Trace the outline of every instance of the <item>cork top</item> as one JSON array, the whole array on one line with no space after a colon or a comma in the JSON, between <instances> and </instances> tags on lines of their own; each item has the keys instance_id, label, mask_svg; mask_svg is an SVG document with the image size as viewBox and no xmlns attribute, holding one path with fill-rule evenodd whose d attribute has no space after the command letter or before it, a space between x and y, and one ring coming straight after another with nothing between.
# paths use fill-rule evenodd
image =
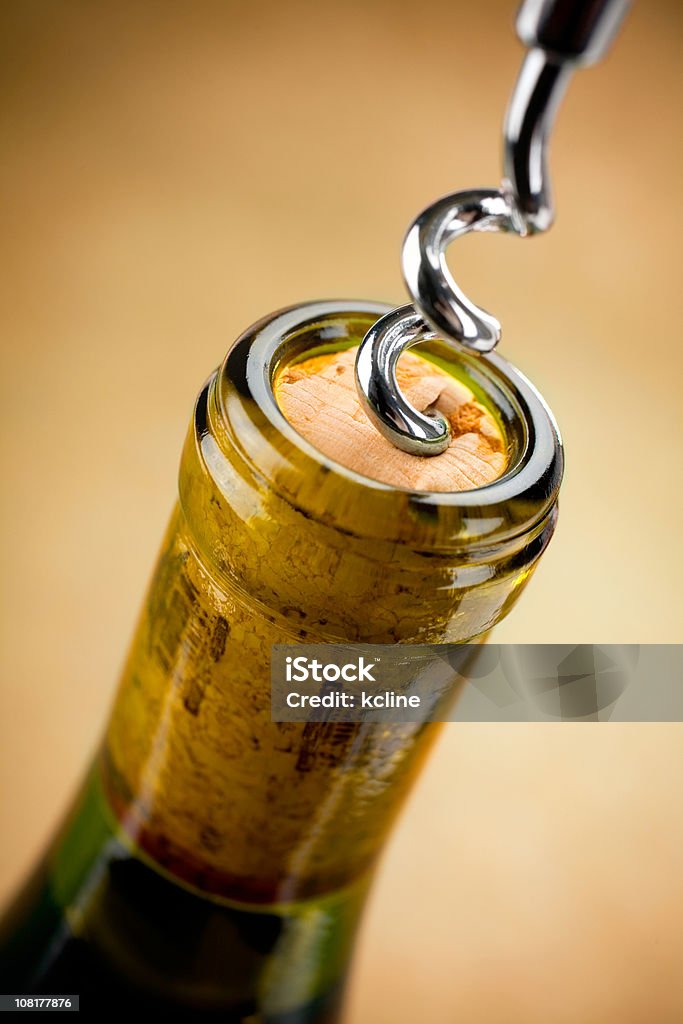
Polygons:
<instances>
[{"instance_id":1,"label":"cork top","mask_svg":"<svg viewBox=\"0 0 683 1024\"><path fill-rule=\"evenodd\" d=\"M409 454L396 448L377 431L360 405L355 385L354 370L357 346L343 351L318 355L285 367L275 381L275 396L282 413L294 428L325 456L366 477L391 485L419 491L449 492L472 490L493 482L503 474L507 465L506 445L500 429L493 416L478 402L470 389L434 363L411 352L402 354L397 367L397 381L407 400L422 412L437 410L447 418L451 426L451 444L441 455L426 458Z\"/></svg>"}]
</instances>

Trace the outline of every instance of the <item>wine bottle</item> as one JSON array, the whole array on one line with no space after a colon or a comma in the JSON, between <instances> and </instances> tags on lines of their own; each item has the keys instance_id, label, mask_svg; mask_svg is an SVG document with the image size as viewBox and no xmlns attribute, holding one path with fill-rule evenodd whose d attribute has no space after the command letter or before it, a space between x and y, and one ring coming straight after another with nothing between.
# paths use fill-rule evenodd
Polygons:
<instances>
[{"instance_id":1,"label":"wine bottle","mask_svg":"<svg viewBox=\"0 0 683 1024\"><path fill-rule=\"evenodd\" d=\"M352 350L384 308L374 303L327 302L296 307L261 320L238 340L199 394L181 459L178 502L172 514L102 742L65 822L5 916L0 933L0 991L20 993L78 993L82 1011L121 1012L129 1007L244 1024L316 1024L337 1021L359 918L384 840L437 732L438 723L271 722L269 653L273 644L306 642L451 643L483 638L514 604L554 531L562 466L562 448L551 414L529 383L500 357L461 356L433 341L417 357L454 381L462 436L474 437L477 422L500 457L495 481L463 491L414 489L372 479L321 452L286 416L277 383L304 361Z\"/></svg>"}]
</instances>

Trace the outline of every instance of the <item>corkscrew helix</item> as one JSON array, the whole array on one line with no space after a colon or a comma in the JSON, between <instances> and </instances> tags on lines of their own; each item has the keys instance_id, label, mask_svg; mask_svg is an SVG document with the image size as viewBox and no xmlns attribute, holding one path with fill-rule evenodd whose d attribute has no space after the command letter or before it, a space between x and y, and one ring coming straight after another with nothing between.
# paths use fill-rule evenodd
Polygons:
<instances>
[{"instance_id":1,"label":"corkscrew helix","mask_svg":"<svg viewBox=\"0 0 683 1024\"><path fill-rule=\"evenodd\" d=\"M504 175L501 187L459 191L439 199L418 215L404 238L401 269L413 303L400 306L378 320L364 337L356 361L356 382L362 406L379 431L397 447L415 455L429 456L441 454L450 443L450 426L442 415L421 413L404 398L397 384L396 366L402 353L410 346L436 337L476 353L490 352L500 340L501 326L496 318L471 301L456 284L446 264L445 252L454 240L470 232L511 232L523 237L547 230L553 222L554 212L547 168L548 137L573 69L595 63L603 57L616 34L631 0L524 0L515 25L521 41L529 48L509 104L504 125Z\"/></svg>"}]
</instances>

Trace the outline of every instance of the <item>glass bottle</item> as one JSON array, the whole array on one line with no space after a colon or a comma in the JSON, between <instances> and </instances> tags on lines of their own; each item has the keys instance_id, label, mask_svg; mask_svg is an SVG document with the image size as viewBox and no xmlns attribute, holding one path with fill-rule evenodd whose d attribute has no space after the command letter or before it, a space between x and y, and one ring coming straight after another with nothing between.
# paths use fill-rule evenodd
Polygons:
<instances>
[{"instance_id":1,"label":"glass bottle","mask_svg":"<svg viewBox=\"0 0 683 1024\"><path fill-rule=\"evenodd\" d=\"M466 382L498 420L508 448L508 471L487 487L462 493L410 492L362 477L323 457L283 418L272 385L279 370L294 360L356 344L386 307L375 303L331 301L294 307L263 319L240 337L198 395L181 460L178 503L173 511L101 746L65 823L6 915L1 931L0 989L8 992L80 994L82 1008L147 1009L227 1022L283 1024L336 1021L360 913L382 843L440 726L434 723L273 723L270 718L270 649L273 644L300 642L449 643L482 639L514 604L554 531L563 459L557 427L538 393L501 357L458 355L438 341L421 346L421 353Z\"/></svg>"}]
</instances>

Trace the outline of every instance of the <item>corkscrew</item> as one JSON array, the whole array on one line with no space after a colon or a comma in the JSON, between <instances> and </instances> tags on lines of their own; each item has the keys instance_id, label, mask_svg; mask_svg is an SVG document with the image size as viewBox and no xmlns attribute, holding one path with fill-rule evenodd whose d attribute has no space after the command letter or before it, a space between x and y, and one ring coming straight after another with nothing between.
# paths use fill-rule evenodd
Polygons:
<instances>
[{"instance_id":1,"label":"corkscrew","mask_svg":"<svg viewBox=\"0 0 683 1024\"><path fill-rule=\"evenodd\" d=\"M421 413L404 398L397 384L396 366L402 353L410 346L437 337L457 347L480 354L492 351L501 337L501 325L495 317L471 301L457 285L446 264L446 251L453 241L470 232L510 232L522 237L546 231L555 219L547 166L548 138L573 69L595 63L605 55L630 4L630 0L524 0L515 25L520 39L529 48L508 107L504 125L504 172L501 187L460 191L440 198L419 214L405 236L402 252L402 273L413 303L396 308L377 321L363 339L356 361L356 381L361 403L378 430L397 447L415 455L430 456L441 454L450 443L450 427L443 415Z\"/></svg>"}]
</instances>

